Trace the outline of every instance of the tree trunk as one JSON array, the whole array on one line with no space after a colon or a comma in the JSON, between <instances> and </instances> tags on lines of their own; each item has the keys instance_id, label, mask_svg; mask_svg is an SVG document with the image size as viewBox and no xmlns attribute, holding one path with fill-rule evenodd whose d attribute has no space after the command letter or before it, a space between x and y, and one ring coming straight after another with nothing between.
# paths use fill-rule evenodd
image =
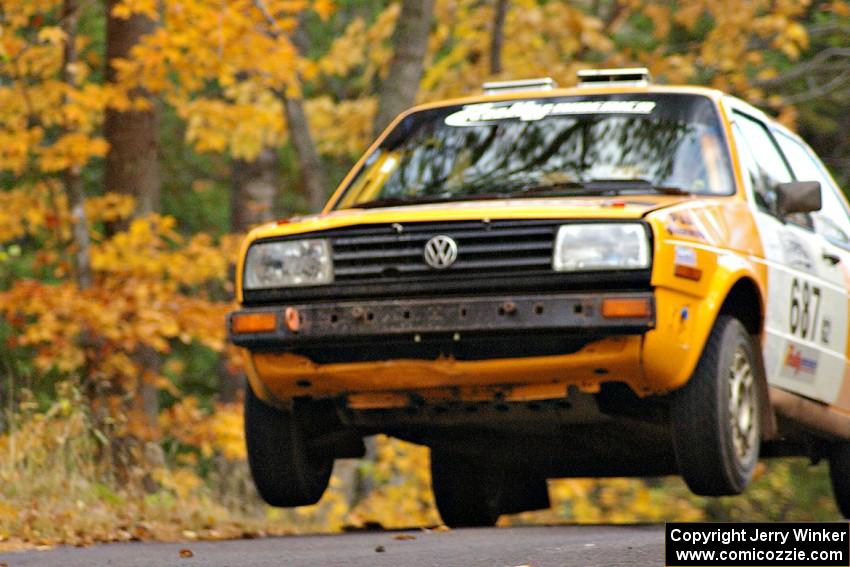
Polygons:
<instances>
[{"instance_id":1,"label":"tree trunk","mask_svg":"<svg viewBox=\"0 0 850 567\"><path fill-rule=\"evenodd\" d=\"M88 289L92 283L92 275L90 265L90 245L89 228L85 210L85 194L78 165L73 166L64 172L64 181L71 215L72 231L75 249L75 275L77 283L80 289ZM75 43L77 32L79 13L79 0L65 0L63 5L62 22L62 29L65 35L62 76L63 82L72 86L76 84L74 69L78 56Z\"/></svg>"},{"instance_id":2,"label":"tree trunk","mask_svg":"<svg viewBox=\"0 0 850 567\"><path fill-rule=\"evenodd\" d=\"M233 232L240 233L247 232L251 227L274 219L274 206L277 193L277 156L274 150L266 147L253 161L234 159L232 165L231 228Z\"/></svg>"},{"instance_id":3,"label":"tree trunk","mask_svg":"<svg viewBox=\"0 0 850 567\"><path fill-rule=\"evenodd\" d=\"M307 195L310 208L313 212L321 212L326 200L327 178L313 140L302 100L281 89L275 92L283 104L290 139L295 149L302 186ZM309 40L303 28L303 12L297 26L289 38L302 58L308 53ZM265 32L271 37L277 39L284 33L268 10L263 0L254 0L254 5L264 16L269 27Z\"/></svg>"},{"instance_id":4,"label":"tree trunk","mask_svg":"<svg viewBox=\"0 0 850 567\"><path fill-rule=\"evenodd\" d=\"M107 108L104 125L104 135L110 146L105 163L104 185L106 191L113 191L132 195L136 200L135 216L160 211L161 181L158 154L158 113L155 103L145 91L136 90L130 93L132 97L140 97L148 100L151 108L142 111L132 110L123 112ZM135 425L135 431L143 431L146 438L154 438L158 435L157 421L159 412L158 389L152 377L159 374L162 358L151 346L139 345L133 357L139 367L140 375L130 401L130 415L146 421ZM108 82L115 83L117 78L111 62L119 58L128 58L132 49L143 36L155 30L156 23L145 15L134 14L128 19L112 17L112 9L120 0L106 0L106 77Z\"/></svg>"},{"instance_id":5,"label":"tree trunk","mask_svg":"<svg viewBox=\"0 0 850 567\"><path fill-rule=\"evenodd\" d=\"M414 103L423 73L424 60L427 52L428 40L433 10L433 0L402 0L402 7L393 38L394 53L388 74L381 87L379 106L374 126L376 136L382 132L395 117Z\"/></svg>"},{"instance_id":6,"label":"tree trunk","mask_svg":"<svg viewBox=\"0 0 850 567\"><path fill-rule=\"evenodd\" d=\"M490 73L494 75L498 74L502 72L502 53L504 41L504 28L505 20L508 8L508 0L495 0L495 10L491 37L490 54Z\"/></svg>"},{"instance_id":7,"label":"tree trunk","mask_svg":"<svg viewBox=\"0 0 850 567\"><path fill-rule=\"evenodd\" d=\"M301 181L303 189L307 194L311 212L320 212L323 208L327 199L327 178L309 129L308 121L304 108L302 99L285 97L283 99L289 135L296 153Z\"/></svg>"},{"instance_id":8,"label":"tree trunk","mask_svg":"<svg viewBox=\"0 0 850 567\"><path fill-rule=\"evenodd\" d=\"M131 96L147 98L151 104L150 110L121 112L107 108L104 125L104 134L110 146L105 165L105 186L107 191L116 191L134 196L137 202L137 215L160 211L160 198L161 182L158 155L158 111L154 102L142 91L134 91ZM141 37L153 31L157 24L145 15L135 14L128 19L112 17L111 10L120 0L107 0L106 54L107 58L106 78L110 82L115 82L116 78L111 63L113 59L129 57L132 47L138 43Z\"/></svg>"},{"instance_id":9,"label":"tree trunk","mask_svg":"<svg viewBox=\"0 0 850 567\"><path fill-rule=\"evenodd\" d=\"M283 100L290 138L296 152L302 189L307 195L309 205L311 212L319 212L323 209L327 199L329 190L327 177L309 128L309 123L304 108L302 99L289 96L285 96ZM291 40L301 56L305 57L309 50L310 43L309 38L304 28L303 12L298 26L291 34Z\"/></svg>"}]
</instances>

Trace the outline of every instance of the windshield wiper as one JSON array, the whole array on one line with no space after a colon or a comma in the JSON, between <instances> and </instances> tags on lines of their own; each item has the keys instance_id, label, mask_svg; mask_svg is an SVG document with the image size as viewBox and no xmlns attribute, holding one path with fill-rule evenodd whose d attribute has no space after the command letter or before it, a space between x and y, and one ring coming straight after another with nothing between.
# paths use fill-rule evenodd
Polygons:
<instances>
[{"instance_id":1,"label":"windshield wiper","mask_svg":"<svg viewBox=\"0 0 850 567\"><path fill-rule=\"evenodd\" d=\"M376 208L463 201L520 198L539 196L615 195L630 192L652 192L670 195L690 195L691 193L677 187L658 186L645 179L594 179L586 181L568 181L536 185L527 185L517 190L508 190L486 193L471 193L448 196L427 196L389 197L353 204L350 208L368 209Z\"/></svg>"},{"instance_id":2,"label":"windshield wiper","mask_svg":"<svg viewBox=\"0 0 850 567\"><path fill-rule=\"evenodd\" d=\"M596 179L585 181L578 181L574 180L547 184L528 186L514 193L513 197L542 196L566 196L589 195L615 195L627 192L643 192L648 191L670 195L688 195L692 193L677 187L656 185L645 179L637 178L633 179Z\"/></svg>"},{"instance_id":3,"label":"windshield wiper","mask_svg":"<svg viewBox=\"0 0 850 567\"><path fill-rule=\"evenodd\" d=\"M487 193L483 194L463 194L439 197L435 196L405 197L389 197L353 204L350 208L368 209L375 208L400 206L448 202L457 201L483 200L502 199L508 198L513 195L509 193Z\"/></svg>"}]
</instances>

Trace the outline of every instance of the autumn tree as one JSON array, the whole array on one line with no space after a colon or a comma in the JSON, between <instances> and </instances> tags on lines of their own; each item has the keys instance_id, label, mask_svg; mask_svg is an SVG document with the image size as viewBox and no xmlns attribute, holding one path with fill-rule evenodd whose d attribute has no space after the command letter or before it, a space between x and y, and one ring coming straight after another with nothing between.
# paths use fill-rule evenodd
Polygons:
<instances>
[{"instance_id":1,"label":"autumn tree","mask_svg":"<svg viewBox=\"0 0 850 567\"><path fill-rule=\"evenodd\" d=\"M104 168L104 186L106 190L132 195L136 202L135 215L140 216L160 211L160 170L158 150L158 113L156 104L143 88L135 88L127 94L126 105L113 105L107 108L103 127L104 135L109 146ZM120 0L108 0L105 5L106 33L106 79L112 88L121 89L113 62L129 59L132 50L144 36L155 30L157 13L129 12ZM141 372L141 378L133 393L132 410L138 419L146 420L149 429L154 430L159 413L158 390L154 377L159 375L160 355L151 346L141 346L134 355Z\"/></svg>"},{"instance_id":2,"label":"autumn tree","mask_svg":"<svg viewBox=\"0 0 850 567\"><path fill-rule=\"evenodd\" d=\"M136 59L123 70L123 78L162 96L188 124L187 139L201 152L226 152L235 159L234 166L245 177L247 185L236 184L237 196L247 197L245 215L234 217L234 226L242 227L247 221L264 220L272 214L274 192L266 181L273 177L266 171L256 175L260 168L274 163L269 152L289 139L296 151L309 201L316 208L323 202L327 189L301 102L301 83L304 73L310 70L308 62L300 55L292 37L303 11L311 8L324 16L329 9L327 2L295 3L278 0L240 0L223 6L217 2L199 0L178 6L166 5L162 28L147 38L138 49ZM252 196L247 188L261 188L258 194Z\"/></svg>"},{"instance_id":3,"label":"autumn tree","mask_svg":"<svg viewBox=\"0 0 850 567\"><path fill-rule=\"evenodd\" d=\"M23 261L9 267L8 285L0 290L0 311L12 333L5 345L41 376L69 376L79 381L115 436L148 436L151 423L137 423L124 412L123 401L143 391L141 383L156 385L148 390L151 405L168 382L153 365L140 364L139 353L169 354L175 342L206 344L210 349L223 350L222 318L228 304L214 300L225 274L227 259L235 253L232 244L203 235L187 237L176 232L174 219L152 213L137 219L134 197L119 194L87 195L86 186L98 173L98 159L106 157L108 142L99 136L107 107L128 108L135 104L132 85L102 83L95 68L103 62L90 37L80 33L82 17L93 18L94 5L70 1L46 0L38 3L0 2L4 19L0 64L0 136L4 141L0 162L4 187L0 194L0 243L17 242ZM105 232L107 226L126 226L126 230ZM114 59L117 68L126 60Z\"/></svg>"}]
</instances>

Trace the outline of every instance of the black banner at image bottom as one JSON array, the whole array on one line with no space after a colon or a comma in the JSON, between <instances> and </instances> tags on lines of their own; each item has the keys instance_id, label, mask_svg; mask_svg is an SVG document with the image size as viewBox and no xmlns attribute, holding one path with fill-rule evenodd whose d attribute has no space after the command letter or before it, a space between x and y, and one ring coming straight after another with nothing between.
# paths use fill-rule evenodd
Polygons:
<instances>
[{"instance_id":1,"label":"black banner at image bottom","mask_svg":"<svg viewBox=\"0 0 850 567\"><path fill-rule=\"evenodd\" d=\"M789 566L814 567L850 567L850 523L667 523L665 533L665 564L669 567L699 567L703 566L758 567Z\"/></svg>"}]
</instances>

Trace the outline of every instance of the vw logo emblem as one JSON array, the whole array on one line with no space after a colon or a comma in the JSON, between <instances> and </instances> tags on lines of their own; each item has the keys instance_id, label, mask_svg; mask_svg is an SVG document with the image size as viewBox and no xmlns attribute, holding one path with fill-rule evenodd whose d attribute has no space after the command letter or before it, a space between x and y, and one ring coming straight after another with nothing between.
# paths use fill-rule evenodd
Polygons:
<instances>
[{"instance_id":1,"label":"vw logo emblem","mask_svg":"<svg viewBox=\"0 0 850 567\"><path fill-rule=\"evenodd\" d=\"M425 244L424 253L424 258L427 264L433 268L438 269L444 269L449 267L456 261L458 254L458 246L454 239L448 236L443 235L439 235L432 238Z\"/></svg>"}]
</instances>

